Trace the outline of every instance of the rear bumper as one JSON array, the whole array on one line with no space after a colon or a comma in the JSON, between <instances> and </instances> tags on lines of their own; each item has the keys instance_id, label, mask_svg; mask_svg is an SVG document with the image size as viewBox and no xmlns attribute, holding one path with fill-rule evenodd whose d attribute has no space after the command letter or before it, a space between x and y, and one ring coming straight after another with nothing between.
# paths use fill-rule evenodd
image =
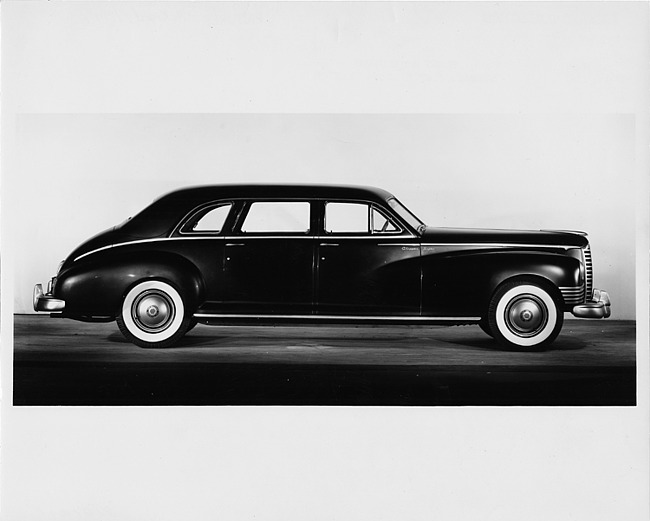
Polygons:
<instances>
[{"instance_id":1,"label":"rear bumper","mask_svg":"<svg viewBox=\"0 0 650 521\"><path fill-rule=\"evenodd\" d=\"M611 314L610 304L611 305L609 296L606 291L595 289L594 292L592 301L582 304L573 307L572 312L573 315L580 318L608 318Z\"/></svg>"},{"instance_id":2,"label":"rear bumper","mask_svg":"<svg viewBox=\"0 0 650 521\"><path fill-rule=\"evenodd\" d=\"M40 311L53 312L65 310L65 301L60 299L55 298L50 294L44 294L41 284L36 284L33 291L33 306L35 311Z\"/></svg>"}]
</instances>

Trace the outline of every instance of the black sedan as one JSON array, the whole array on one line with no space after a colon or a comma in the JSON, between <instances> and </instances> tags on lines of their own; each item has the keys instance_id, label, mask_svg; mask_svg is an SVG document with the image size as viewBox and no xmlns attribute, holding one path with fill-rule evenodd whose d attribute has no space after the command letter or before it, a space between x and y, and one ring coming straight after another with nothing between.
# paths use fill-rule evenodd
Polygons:
<instances>
[{"instance_id":1,"label":"black sedan","mask_svg":"<svg viewBox=\"0 0 650 521\"><path fill-rule=\"evenodd\" d=\"M115 321L126 338L140 347L169 347L196 324L269 323L363 323L476 324L502 344L516 349L539 349L553 342L562 327L564 311L585 318L607 318L611 313L608 293L594 289L590 245L582 232L479 230L428 227L388 192L377 188L346 186L272 185L216 185L181 189L161 197L131 219L86 241L65 259L45 292L39 283L34 288L34 310L50 312L52 316L87 321Z\"/></svg>"}]
</instances>

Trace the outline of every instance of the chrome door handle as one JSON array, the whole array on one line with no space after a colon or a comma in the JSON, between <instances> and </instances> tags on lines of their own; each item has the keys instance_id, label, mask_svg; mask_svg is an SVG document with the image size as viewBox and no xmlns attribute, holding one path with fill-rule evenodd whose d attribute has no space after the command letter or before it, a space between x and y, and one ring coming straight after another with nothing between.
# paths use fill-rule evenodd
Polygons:
<instances>
[{"instance_id":1,"label":"chrome door handle","mask_svg":"<svg viewBox=\"0 0 650 521\"><path fill-rule=\"evenodd\" d=\"M337 243L320 243L319 246L324 247L335 247L340 245Z\"/></svg>"},{"instance_id":2,"label":"chrome door handle","mask_svg":"<svg viewBox=\"0 0 650 521\"><path fill-rule=\"evenodd\" d=\"M226 243L225 247L241 247L246 245L243 243Z\"/></svg>"}]
</instances>

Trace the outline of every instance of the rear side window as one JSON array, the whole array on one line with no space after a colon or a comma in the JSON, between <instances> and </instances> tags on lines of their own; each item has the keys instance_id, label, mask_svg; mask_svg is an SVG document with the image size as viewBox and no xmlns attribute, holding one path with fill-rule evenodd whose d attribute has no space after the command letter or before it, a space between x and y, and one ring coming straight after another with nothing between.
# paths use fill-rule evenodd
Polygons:
<instances>
[{"instance_id":1,"label":"rear side window","mask_svg":"<svg viewBox=\"0 0 650 521\"><path fill-rule=\"evenodd\" d=\"M192 231L201 232L219 232L222 230L231 207L231 205L222 205L211 210L198 220L194 226Z\"/></svg>"},{"instance_id":2,"label":"rear side window","mask_svg":"<svg viewBox=\"0 0 650 521\"><path fill-rule=\"evenodd\" d=\"M182 228L182 233L218 233L222 230L232 207L232 203L227 203L198 212Z\"/></svg>"},{"instance_id":3,"label":"rear side window","mask_svg":"<svg viewBox=\"0 0 650 521\"><path fill-rule=\"evenodd\" d=\"M310 228L310 205L308 202L282 201L277 202L256 202L252 203L240 230L245 233L308 233Z\"/></svg>"}]
</instances>

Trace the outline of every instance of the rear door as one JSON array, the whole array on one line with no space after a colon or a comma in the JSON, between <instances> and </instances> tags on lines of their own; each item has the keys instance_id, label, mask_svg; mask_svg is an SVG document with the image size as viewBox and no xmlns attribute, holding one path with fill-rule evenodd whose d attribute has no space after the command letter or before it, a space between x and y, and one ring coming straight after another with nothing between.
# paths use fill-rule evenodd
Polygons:
<instances>
[{"instance_id":1,"label":"rear door","mask_svg":"<svg viewBox=\"0 0 650 521\"><path fill-rule=\"evenodd\" d=\"M311 203L304 200L276 200L272 201L249 201L245 203L232 234L224 239L224 312L264 315L311 314L314 295L313 286L314 244Z\"/></svg>"},{"instance_id":2,"label":"rear door","mask_svg":"<svg viewBox=\"0 0 650 521\"><path fill-rule=\"evenodd\" d=\"M316 301L317 311L321 315L384 316L418 316L420 312L420 240L398 222L387 210L369 202L347 201L328 201L321 203L319 208L320 218L316 263L317 276Z\"/></svg>"}]
</instances>

